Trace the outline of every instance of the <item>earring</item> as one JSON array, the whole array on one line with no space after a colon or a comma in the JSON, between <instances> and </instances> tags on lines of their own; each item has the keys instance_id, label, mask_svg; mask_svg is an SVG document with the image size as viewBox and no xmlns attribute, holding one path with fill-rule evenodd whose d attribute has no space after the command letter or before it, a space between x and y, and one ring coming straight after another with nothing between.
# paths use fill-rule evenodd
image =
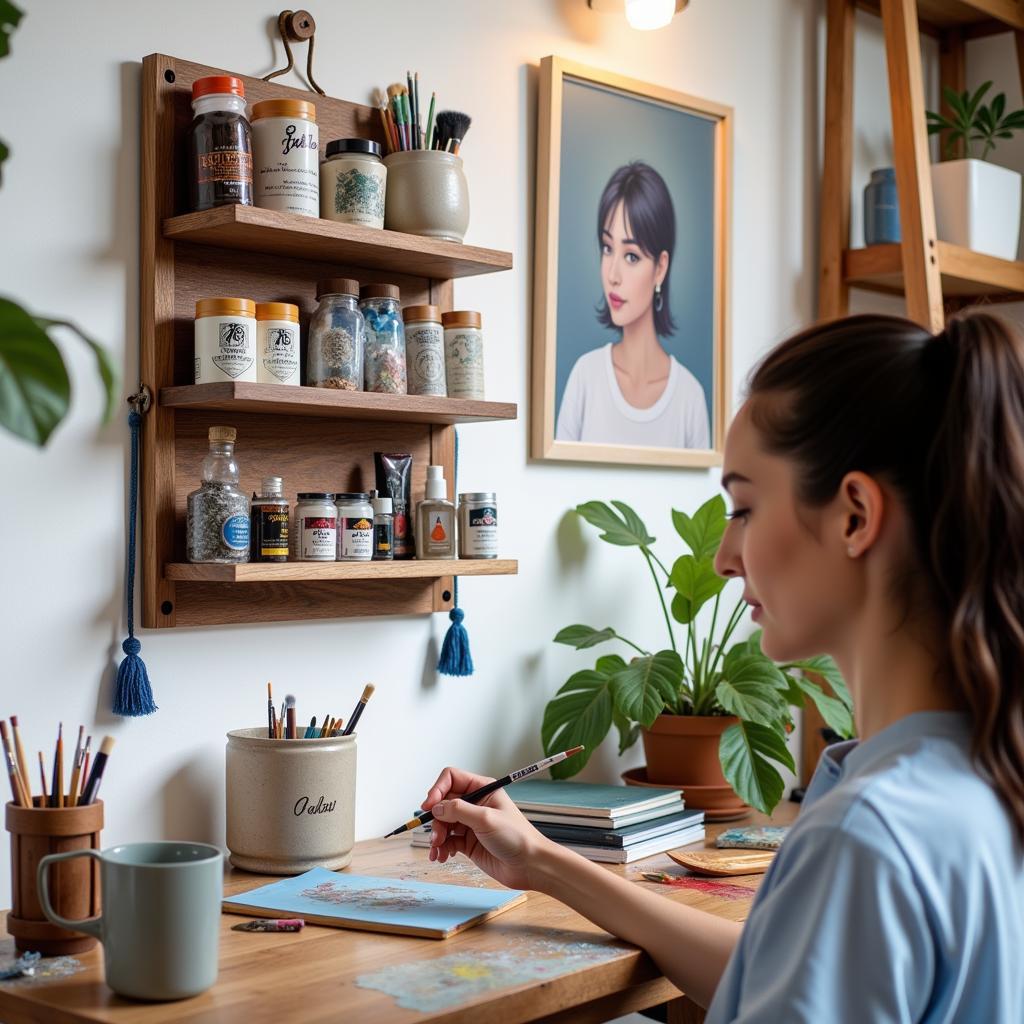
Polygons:
<instances>
[{"instance_id":1,"label":"earring","mask_svg":"<svg viewBox=\"0 0 1024 1024\"><path fill-rule=\"evenodd\" d=\"M847 552L849 557L855 557L855 551L853 547L848 547Z\"/></svg>"},{"instance_id":2,"label":"earring","mask_svg":"<svg viewBox=\"0 0 1024 1024\"><path fill-rule=\"evenodd\" d=\"M654 308L658 313L662 310L664 302L661 292L661 285L656 283L655 288Z\"/></svg>"}]
</instances>

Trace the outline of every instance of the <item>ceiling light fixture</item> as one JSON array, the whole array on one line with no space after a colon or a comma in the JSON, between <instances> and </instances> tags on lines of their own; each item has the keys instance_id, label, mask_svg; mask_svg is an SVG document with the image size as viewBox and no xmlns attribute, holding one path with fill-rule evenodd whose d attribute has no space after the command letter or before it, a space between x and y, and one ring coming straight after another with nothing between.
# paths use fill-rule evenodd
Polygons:
<instances>
[{"instance_id":1,"label":"ceiling light fixture","mask_svg":"<svg viewBox=\"0 0 1024 1024\"><path fill-rule=\"evenodd\" d=\"M674 15L687 6L689 0L587 0L589 8L604 13L619 13L624 11L628 22L632 28L640 30L652 30L668 26Z\"/></svg>"}]
</instances>

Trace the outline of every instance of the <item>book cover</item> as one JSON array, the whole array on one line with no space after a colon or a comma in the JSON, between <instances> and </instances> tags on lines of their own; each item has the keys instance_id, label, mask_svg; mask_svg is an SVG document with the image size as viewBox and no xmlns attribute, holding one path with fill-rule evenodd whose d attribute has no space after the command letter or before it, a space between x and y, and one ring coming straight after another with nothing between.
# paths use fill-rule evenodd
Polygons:
<instances>
[{"instance_id":1,"label":"book cover","mask_svg":"<svg viewBox=\"0 0 1024 1024\"><path fill-rule=\"evenodd\" d=\"M720 848L740 848L774 850L779 848L789 828L785 826L746 826L728 829L720 834L716 841L716 846Z\"/></svg>"},{"instance_id":2,"label":"book cover","mask_svg":"<svg viewBox=\"0 0 1024 1024\"><path fill-rule=\"evenodd\" d=\"M672 802L633 813L611 816L582 815L570 813L549 813L527 810L522 813L533 823L561 824L614 829L642 822L651 821L677 813L685 806L682 801Z\"/></svg>"},{"instance_id":3,"label":"book cover","mask_svg":"<svg viewBox=\"0 0 1024 1024\"><path fill-rule=\"evenodd\" d=\"M629 863L684 846L705 841L705 829L702 824L687 829L671 833L625 848L614 848L567 843L560 844L593 861L611 863Z\"/></svg>"},{"instance_id":4,"label":"book cover","mask_svg":"<svg viewBox=\"0 0 1024 1024\"><path fill-rule=\"evenodd\" d=\"M645 809L681 800L683 795L679 788L632 787L623 785L606 785L568 781L539 779L519 781L508 786L506 791L520 809L550 813L563 813L567 811L583 816L612 816L638 812Z\"/></svg>"},{"instance_id":5,"label":"book cover","mask_svg":"<svg viewBox=\"0 0 1024 1024\"><path fill-rule=\"evenodd\" d=\"M224 912L266 917L297 917L314 924L434 938L446 938L525 901L527 894L521 891L442 884L395 878L383 878L345 874L315 867L301 875L279 881L224 899L222 905Z\"/></svg>"},{"instance_id":6,"label":"book cover","mask_svg":"<svg viewBox=\"0 0 1024 1024\"><path fill-rule=\"evenodd\" d=\"M686 810L649 821L612 829L542 823L535 823L538 830L547 837L561 843L576 843L591 846L600 846L626 848L650 839L697 825L702 825L704 820L704 810Z\"/></svg>"}]
</instances>

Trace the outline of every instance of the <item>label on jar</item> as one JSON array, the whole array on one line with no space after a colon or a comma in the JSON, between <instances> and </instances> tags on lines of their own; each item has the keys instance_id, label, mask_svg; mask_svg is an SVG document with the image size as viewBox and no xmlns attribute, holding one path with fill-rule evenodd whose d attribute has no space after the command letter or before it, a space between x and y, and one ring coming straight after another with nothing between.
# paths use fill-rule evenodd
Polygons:
<instances>
[{"instance_id":1,"label":"label on jar","mask_svg":"<svg viewBox=\"0 0 1024 1024\"><path fill-rule=\"evenodd\" d=\"M245 515L234 515L226 519L222 526L221 534L223 541L228 548L234 551L248 550L250 543L250 524L249 517Z\"/></svg>"},{"instance_id":2,"label":"label on jar","mask_svg":"<svg viewBox=\"0 0 1024 1024\"><path fill-rule=\"evenodd\" d=\"M444 339L440 325L432 323L425 323L411 326L407 324L405 332L407 355L408 394L443 397L447 395L445 374Z\"/></svg>"},{"instance_id":3,"label":"label on jar","mask_svg":"<svg viewBox=\"0 0 1024 1024\"><path fill-rule=\"evenodd\" d=\"M454 516L452 511L445 509L430 512L426 535L422 541L425 558L438 557L450 557L452 552L452 539L454 535Z\"/></svg>"},{"instance_id":4,"label":"label on jar","mask_svg":"<svg viewBox=\"0 0 1024 1024\"><path fill-rule=\"evenodd\" d=\"M241 316L209 316L195 319L195 383L236 380L257 381L256 352L256 323L253 318Z\"/></svg>"},{"instance_id":5,"label":"label on jar","mask_svg":"<svg viewBox=\"0 0 1024 1024\"><path fill-rule=\"evenodd\" d=\"M384 227L385 211L386 170L377 158L353 156L335 156L321 164L321 192L320 217L338 222L358 224L380 229Z\"/></svg>"},{"instance_id":6,"label":"label on jar","mask_svg":"<svg viewBox=\"0 0 1024 1024\"><path fill-rule=\"evenodd\" d=\"M259 362L257 372L258 383L268 383L292 385L299 385L300 379L299 324L288 321L259 321L257 329Z\"/></svg>"},{"instance_id":7,"label":"label on jar","mask_svg":"<svg viewBox=\"0 0 1024 1024\"><path fill-rule=\"evenodd\" d=\"M255 156L255 206L313 217L319 217L318 125L313 121L283 117L268 117L255 121L252 127Z\"/></svg>"},{"instance_id":8,"label":"label on jar","mask_svg":"<svg viewBox=\"0 0 1024 1024\"><path fill-rule=\"evenodd\" d=\"M467 526L460 534L461 556L469 558L496 557L498 548L497 543L497 508L491 505L470 505L463 513L462 521Z\"/></svg>"},{"instance_id":9,"label":"label on jar","mask_svg":"<svg viewBox=\"0 0 1024 1024\"><path fill-rule=\"evenodd\" d=\"M285 510L270 507L254 509L253 521L255 534L253 538L253 549L252 553L254 560L286 560L289 552L289 512Z\"/></svg>"},{"instance_id":10,"label":"label on jar","mask_svg":"<svg viewBox=\"0 0 1024 1024\"><path fill-rule=\"evenodd\" d=\"M335 517L321 516L304 516L301 520L299 557L303 560L336 560L336 551L337 521Z\"/></svg>"},{"instance_id":11,"label":"label on jar","mask_svg":"<svg viewBox=\"0 0 1024 1024\"><path fill-rule=\"evenodd\" d=\"M342 516L339 520L339 558L345 560L371 560L373 552L373 528L372 521L364 516L352 517Z\"/></svg>"},{"instance_id":12,"label":"label on jar","mask_svg":"<svg viewBox=\"0 0 1024 1024\"><path fill-rule=\"evenodd\" d=\"M373 529L373 558L378 560L385 559L391 559L393 555L392 546L393 524L390 519L385 522L376 524Z\"/></svg>"},{"instance_id":13,"label":"label on jar","mask_svg":"<svg viewBox=\"0 0 1024 1024\"><path fill-rule=\"evenodd\" d=\"M481 331L472 329L445 330L446 370L447 393L449 397L480 400L484 400L483 354L483 341Z\"/></svg>"}]
</instances>

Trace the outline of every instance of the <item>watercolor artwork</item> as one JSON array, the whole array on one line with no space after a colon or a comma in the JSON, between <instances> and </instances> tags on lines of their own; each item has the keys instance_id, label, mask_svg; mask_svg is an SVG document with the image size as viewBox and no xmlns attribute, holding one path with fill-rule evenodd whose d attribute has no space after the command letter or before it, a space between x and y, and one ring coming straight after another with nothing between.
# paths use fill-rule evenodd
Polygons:
<instances>
[{"instance_id":1,"label":"watercolor artwork","mask_svg":"<svg viewBox=\"0 0 1024 1024\"><path fill-rule=\"evenodd\" d=\"M224 912L258 916L303 918L308 923L436 938L446 938L525 901L526 893L516 890L484 888L434 883L415 880L352 875L316 868L305 873L227 898L223 902Z\"/></svg>"}]
</instances>

